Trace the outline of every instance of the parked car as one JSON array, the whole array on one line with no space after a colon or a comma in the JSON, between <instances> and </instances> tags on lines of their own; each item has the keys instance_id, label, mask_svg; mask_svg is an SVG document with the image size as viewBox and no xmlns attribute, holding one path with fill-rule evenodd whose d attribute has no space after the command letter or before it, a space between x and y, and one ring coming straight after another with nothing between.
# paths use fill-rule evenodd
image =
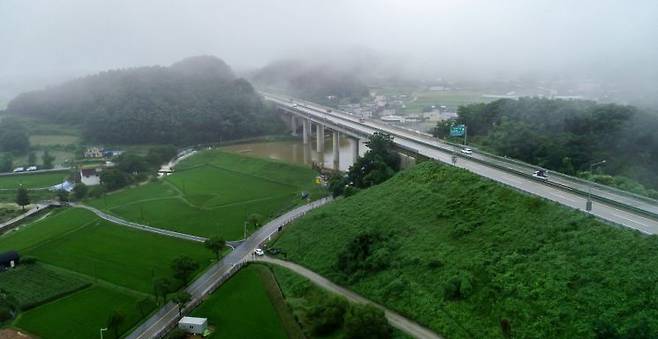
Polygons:
<instances>
[{"instance_id":1,"label":"parked car","mask_svg":"<svg viewBox=\"0 0 658 339\"><path fill-rule=\"evenodd\" d=\"M473 153L472 149L468 148L465 148L461 150L461 153L468 155L471 155Z\"/></svg>"},{"instance_id":2,"label":"parked car","mask_svg":"<svg viewBox=\"0 0 658 339\"><path fill-rule=\"evenodd\" d=\"M37 166L32 166L28 167L26 171L36 171L38 169Z\"/></svg>"},{"instance_id":3,"label":"parked car","mask_svg":"<svg viewBox=\"0 0 658 339\"><path fill-rule=\"evenodd\" d=\"M542 169L543 170L538 170L533 172L533 177L543 180L547 180L548 179L546 171Z\"/></svg>"},{"instance_id":4,"label":"parked car","mask_svg":"<svg viewBox=\"0 0 658 339\"><path fill-rule=\"evenodd\" d=\"M255 254L255 255L259 256L263 256L264 255L264 251L260 248L256 248L254 252Z\"/></svg>"},{"instance_id":5,"label":"parked car","mask_svg":"<svg viewBox=\"0 0 658 339\"><path fill-rule=\"evenodd\" d=\"M14 169L13 172L16 173L25 171L24 167L18 167Z\"/></svg>"}]
</instances>

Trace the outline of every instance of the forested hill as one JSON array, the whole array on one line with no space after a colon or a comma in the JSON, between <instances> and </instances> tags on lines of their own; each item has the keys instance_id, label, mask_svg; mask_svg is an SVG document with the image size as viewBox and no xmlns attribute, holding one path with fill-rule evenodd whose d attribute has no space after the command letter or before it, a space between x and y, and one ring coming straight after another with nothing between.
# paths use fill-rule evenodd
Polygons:
<instances>
[{"instance_id":1,"label":"forested hill","mask_svg":"<svg viewBox=\"0 0 658 339\"><path fill-rule=\"evenodd\" d=\"M369 91L366 85L353 74L333 68L329 65L314 64L296 60L282 60L270 64L259 70L251 76L252 81L259 86L272 87L286 91L291 95L327 105L334 105L341 102L358 101L362 98L369 95Z\"/></svg>"},{"instance_id":2,"label":"forested hill","mask_svg":"<svg viewBox=\"0 0 658 339\"><path fill-rule=\"evenodd\" d=\"M497 153L565 173L588 177L596 181L658 198L658 128L658 113L639 110L635 107L578 100L556 100L537 98L522 98L518 100L503 99L487 104L468 105L459 108L459 121L467 125L469 139ZM589 165L602 160L608 161L605 165L597 168L593 177L589 172ZM447 135L448 127L445 123L437 128L438 135ZM646 188L641 187L635 181L642 183Z\"/></svg>"},{"instance_id":3,"label":"forested hill","mask_svg":"<svg viewBox=\"0 0 658 339\"><path fill-rule=\"evenodd\" d=\"M8 104L7 114L35 117L49 121L80 126L86 138L95 142L130 144L135 143L168 143L187 144L248 137L268 132L279 127L281 123L266 106L248 81L236 78L231 68L218 58L210 56L199 56L185 59L168 67L156 66L107 71L42 90L21 94Z\"/></svg>"}]
</instances>

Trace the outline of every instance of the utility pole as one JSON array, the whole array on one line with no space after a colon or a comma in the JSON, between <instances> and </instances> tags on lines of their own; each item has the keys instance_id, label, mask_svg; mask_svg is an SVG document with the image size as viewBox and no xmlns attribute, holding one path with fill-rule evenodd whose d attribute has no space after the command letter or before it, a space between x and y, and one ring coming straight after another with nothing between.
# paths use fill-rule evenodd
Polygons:
<instances>
[{"instance_id":1,"label":"utility pole","mask_svg":"<svg viewBox=\"0 0 658 339\"><path fill-rule=\"evenodd\" d=\"M464 123L464 145L468 144L467 143L467 127Z\"/></svg>"},{"instance_id":2,"label":"utility pole","mask_svg":"<svg viewBox=\"0 0 658 339\"><path fill-rule=\"evenodd\" d=\"M100 331L100 338L103 339L103 332L107 331L109 329L107 328L101 328Z\"/></svg>"},{"instance_id":3,"label":"utility pole","mask_svg":"<svg viewBox=\"0 0 658 339\"><path fill-rule=\"evenodd\" d=\"M593 182L589 179L588 192L586 204L586 211L590 212L592 209L592 202L591 198L592 194L592 190ZM607 160L603 160L601 161L596 163L590 164L590 175L593 175L593 171L594 167L605 164Z\"/></svg>"}]
</instances>

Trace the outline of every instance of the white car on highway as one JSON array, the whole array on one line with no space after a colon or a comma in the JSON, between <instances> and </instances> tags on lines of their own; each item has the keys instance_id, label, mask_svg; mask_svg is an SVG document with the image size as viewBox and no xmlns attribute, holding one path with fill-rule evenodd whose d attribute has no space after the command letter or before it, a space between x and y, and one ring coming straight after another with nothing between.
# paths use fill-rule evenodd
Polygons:
<instances>
[{"instance_id":1,"label":"white car on highway","mask_svg":"<svg viewBox=\"0 0 658 339\"><path fill-rule=\"evenodd\" d=\"M264 251L260 248L256 248L254 252L254 254L258 256L262 256L264 255Z\"/></svg>"},{"instance_id":2,"label":"white car on highway","mask_svg":"<svg viewBox=\"0 0 658 339\"><path fill-rule=\"evenodd\" d=\"M541 180L546 180L548 179L547 175L547 171L543 170L536 170L538 171L534 171L532 176Z\"/></svg>"},{"instance_id":3,"label":"white car on highway","mask_svg":"<svg viewBox=\"0 0 658 339\"><path fill-rule=\"evenodd\" d=\"M461 153L468 155L471 155L473 153L472 149L468 148L463 148L461 151Z\"/></svg>"}]
</instances>

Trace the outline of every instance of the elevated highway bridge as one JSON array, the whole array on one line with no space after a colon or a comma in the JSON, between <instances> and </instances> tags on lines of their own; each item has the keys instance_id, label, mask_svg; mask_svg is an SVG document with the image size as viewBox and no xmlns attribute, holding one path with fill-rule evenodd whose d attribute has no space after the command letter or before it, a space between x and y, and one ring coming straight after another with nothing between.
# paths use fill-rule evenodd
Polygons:
<instances>
[{"instance_id":1,"label":"elevated highway bridge","mask_svg":"<svg viewBox=\"0 0 658 339\"><path fill-rule=\"evenodd\" d=\"M529 164L477 151L470 155L462 154L458 145L450 144L435 138L428 134L390 125L370 119L363 119L351 114L295 98L261 92L265 99L277 106L280 112L290 116L290 125L295 136L301 124L303 143L308 144L311 136L312 126L315 126L316 148L319 153L324 152L325 130L332 133L334 161L336 167L340 154L337 146L340 134L357 140L351 143L355 149L351 152L355 158L358 154L359 140L364 140L377 131L391 134L397 146L409 152L450 164L457 158L455 165L522 191L548 199L573 208L584 211L604 220L649 234L658 234L658 201L555 172L551 172L547 180L540 180L531 175L538 167ZM592 200L591 209L587 210L587 200Z\"/></svg>"}]
</instances>

